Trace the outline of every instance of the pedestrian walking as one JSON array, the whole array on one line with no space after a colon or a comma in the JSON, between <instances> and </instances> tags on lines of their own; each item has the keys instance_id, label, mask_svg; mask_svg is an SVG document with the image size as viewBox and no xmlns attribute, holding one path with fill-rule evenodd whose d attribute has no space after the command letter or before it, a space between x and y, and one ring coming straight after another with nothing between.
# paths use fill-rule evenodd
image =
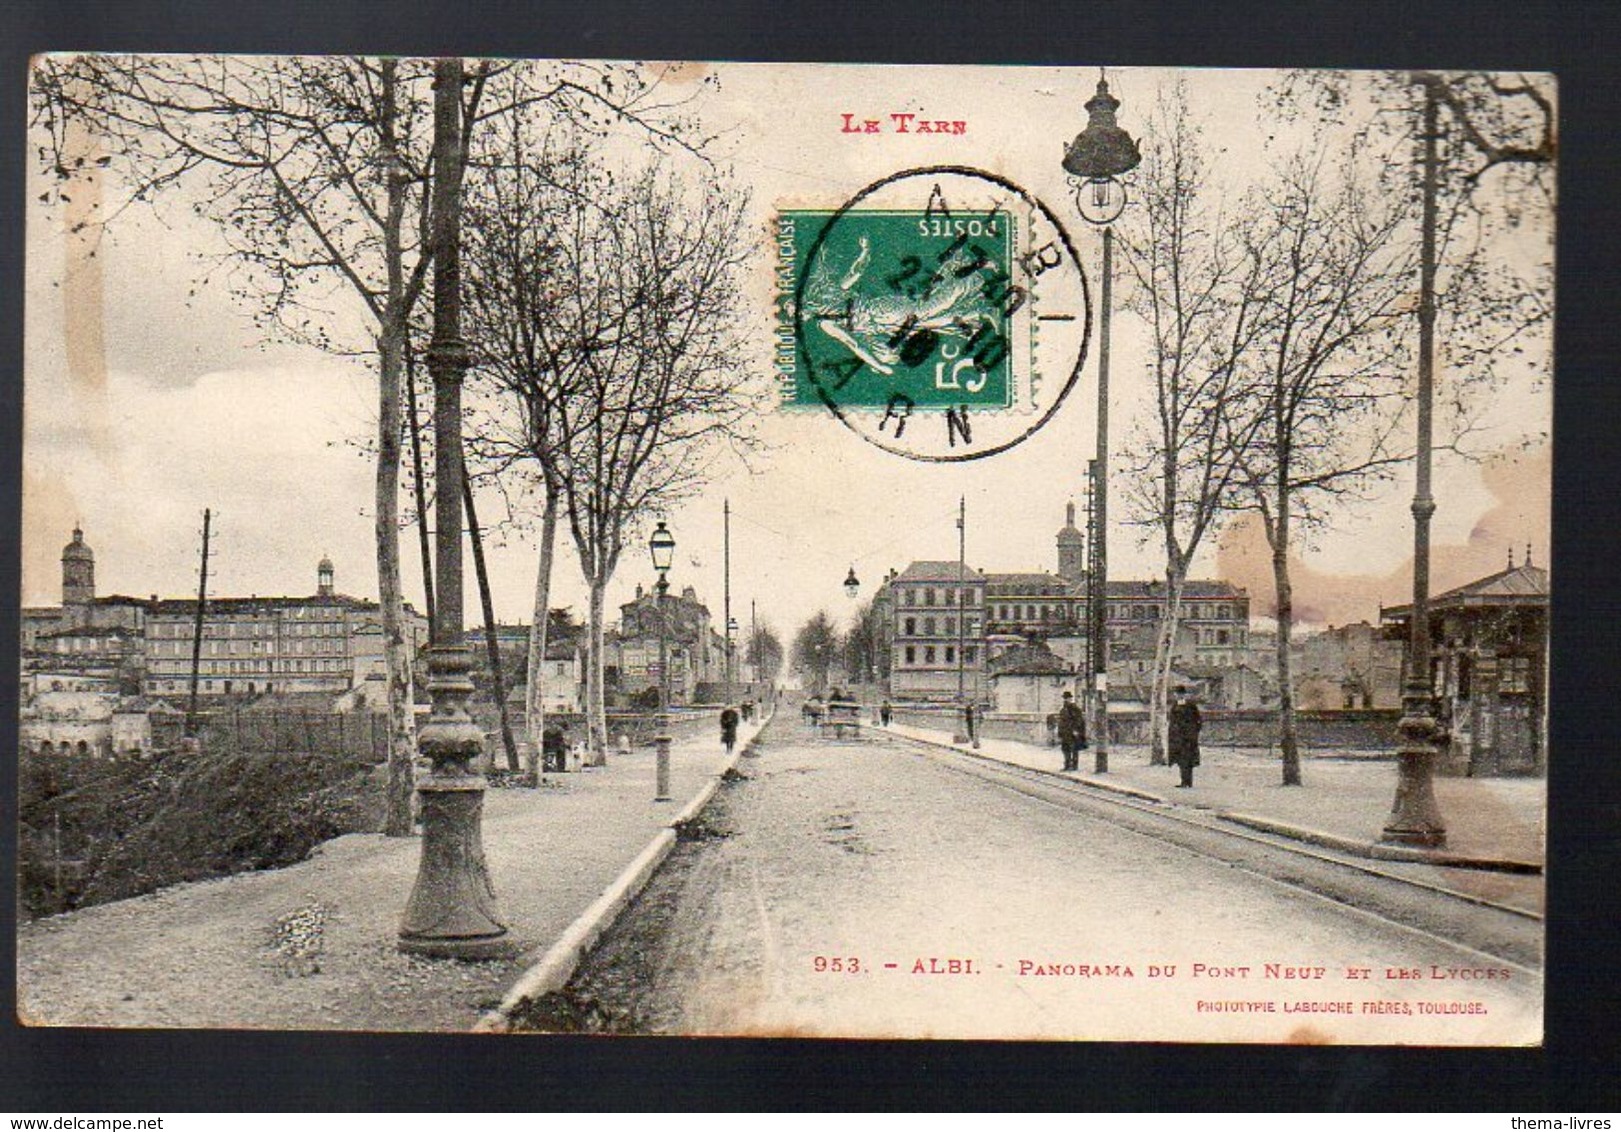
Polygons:
<instances>
[{"instance_id":1,"label":"pedestrian walking","mask_svg":"<svg viewBox=\"0 0 1621 1132\"><path fill-rule=\"evenodd\" d=\"M564 728L558 724L544 728L542 736L542 768L544 773L564 773L567 769L565 758L566 744L566 733Z\"/></svg>"},{"instance_id":2,"label":"pedestrian walking","mask_svg":"<svg viewBox=\"0 0 1621 1132\"><path fill-rule=\"evenodd\" d=\"M885 699L882 703L880 709L880 719L881 725L887 728L890 725L892 717L892 706L889 700Z\"/></svg>"},{"instance_id":3,"label":"pedestrian walking","mask_svg":"<svg viewBox=\"0 0 1621 1132\"><path fill-rule=\"evenodd\" d=\"M1179 685L1175 690L1175 701L1169 711L1168 744L1168 757L1171 764L1179 767L1181 781L1177 784L1179 788L1191 787L1193 783L1193 771L1200 763L1199 736L1202 723L1200 713L1191 688Z\"/></svg>"},{"instance_id":4,"label":"pedestrian walking","mask_svg":"<svg viewBox=\"0 0 1621 1132\"><path fill-rule=\"evenodd\" d=\"M727 706L720 715L720 724L721 740L728 754L732 752L736 742L739 719L739 712L731 706Z\"/></svg>"},{"instance_id":5,"label":"pedestrian walking","mask_svg":"<svg viewBox=\"0 0 1621 1132\"><path fill-rule=\"evenodd\" d=\"M1072 692L1064 691L1063 704L1057 715L1056 728L1063 755L1063 771L1077 771L1079 751L1087 746L1085 715L1076 703Z\"/></svg>"}]
</instances>

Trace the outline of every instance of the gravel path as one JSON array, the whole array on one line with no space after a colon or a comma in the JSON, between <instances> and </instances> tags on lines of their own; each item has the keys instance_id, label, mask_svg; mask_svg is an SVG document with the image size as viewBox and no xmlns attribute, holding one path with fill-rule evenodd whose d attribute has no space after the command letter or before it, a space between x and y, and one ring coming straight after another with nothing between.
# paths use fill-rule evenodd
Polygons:
<instances>
[{"instance_id":1,"label":"gravel path","mask_svg":"<svg viewBox=\"0 0 1621 1132\"><path fill-rule=\"evenodd\" d=\"M691 742L676 745L672 760L673 803L654 804L654 762L650 750L612 757L608 768L554 777L555 785L537 790L492 790L487 793L483 834L488 865L511 932L514 956L477 964L402 956L395 947L398 923L418 867L419 840L355 834L325 843L309 860L287 868L197 883L25 924L18 931L19 1015L35 1025L381 1030L463 1030L496 1004L524 967L556 939L725 761L717 743Z\"/></svg>"}]
</instances>

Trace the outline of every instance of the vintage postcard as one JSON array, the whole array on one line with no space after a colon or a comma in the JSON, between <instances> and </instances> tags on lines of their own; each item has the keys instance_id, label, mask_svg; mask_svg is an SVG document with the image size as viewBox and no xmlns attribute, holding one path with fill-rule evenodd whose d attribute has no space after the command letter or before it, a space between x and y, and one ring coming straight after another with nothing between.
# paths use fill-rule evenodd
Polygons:
<instances>
[{"instance_id":1,"label":"vintage postcard","mask_svg":"<svg viewBox=\"0 0 1621 1132\"><path fill-rule=\"evenodd\" d=\"M1470 1046L1542 1042L1549 573L1556 83L1550 74L795 64L408 58L60 54L37 57L30 72L17 983L28 1026Z\"/></svg>"}]
</instances>

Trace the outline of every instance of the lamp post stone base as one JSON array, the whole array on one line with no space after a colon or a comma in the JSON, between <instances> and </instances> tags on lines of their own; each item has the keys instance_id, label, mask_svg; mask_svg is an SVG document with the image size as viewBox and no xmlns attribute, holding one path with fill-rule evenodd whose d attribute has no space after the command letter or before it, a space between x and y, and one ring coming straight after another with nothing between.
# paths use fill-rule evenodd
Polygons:
<instances>
[{"instance_id":1,"label":"lamp post stone base","mask_svg":"<svg viewBox=\"0 0 1621 1132\"><path fill-rule=\"evenodd\" d=\"M1414 698L1404 697L1404 714L1398 726L1403 741L1398 753L1398 783L1392 811L1382 833L1381 842L1427 848L1442 848L1446 844L1445 827L1433 789L1434 768L1439 756L1438 745L1445 735L1435 719L1429 697Z\"/></svg>"},{"instance_id":2,"label":"lamp post stone base","mask_svg":"<svg viewBox=\"0 0 1621 1132\"><path fill-rule=\"evenodd\" d=\"M419 786L423 832L420 869L401 923L397 946L402 952L444 958L482 959L498 957L509 951L508 930L500 918L496 895L486 867L480 831L485 786L481 777L433 776Z\"/></svg>"}]
</instances>

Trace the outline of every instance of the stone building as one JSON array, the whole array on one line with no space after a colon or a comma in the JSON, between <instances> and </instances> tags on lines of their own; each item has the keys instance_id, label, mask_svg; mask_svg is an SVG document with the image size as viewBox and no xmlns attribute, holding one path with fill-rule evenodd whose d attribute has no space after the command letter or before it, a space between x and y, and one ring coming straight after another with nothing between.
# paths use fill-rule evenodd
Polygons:
<instances>
[{"instance_id":1,"label":"stone building","mask_svg":"<svg viewBox=\"0 0 1621 1132\"><path fill-rule=\"evenodd\" d=\"M884 614L880 655L889 658L889 693L900 699L954 700L957 694L960 627L964 694L979 701L988 693L986 664L1021 646L1039 643L1076 671L1085 671L1089 654L1087 581L1082 533L1075 527L1072 504L1056 537L1057 572L983 572L947 561L918 561L886 579L874 603ZM1249 648L1250 601L1247 592L1222 580L1191 579L1185 584L1175 656L1180 664L1213 668L1235 668L1241 664ZM1163 584L1155 581L1110 580L1107 585L1106 629L1112 650L1140 660L1146 644L1148 658L1167 604ZM1212 687L1236 686L1243 681L1210 681ZM1121 660L1113 657L1111 673Z\"/></svg>"},{"instance_id":2,"label":"stone building","mask_svg":"<svg viewBox=\"0 0 1621 1132\"><path fill-rule=\"evenodd\" d=\"M892 616L890 639L890 695L909 700L955 700L960 688L967 699L983 700L986 690L984 679L984 612L987 576L951 561L916 561L886 582Z\"/></svg>"},{"instance_id":3,"label":"stone building","mask_svg":"<svg viewBox=\"0 0 1621 1132\"><path fill-rule=\"evenodd\" d=\"M316 594L304 597L210 597L204 603L197 690L203 696L344 692L383 671L381 611L378 603L341 594L335 589L333 564L324 556L318 565ZM151 602L145 624L145 690L152 695L188 694L197 632L197 599L164 599ZM406 645L415 657L428 642L427 620L406 605Z\"/></svg>"},{"instance_id":4,"label":"stone building","mask_svg":"<svg viewBox=\"0 0 1621 1132\"><path fill-rule=\"evenodd\" d=\"M618 629L605 640L605 683L622 697L640 696L659 686L660 627L664 626L666 655L669 663L671 704L695 703L701 686L725 681L725 639L714 630L711 613L690 585L677 594L667 594L661 610L656 592L645 592L638 584L635 599L622 605Z\"/></svg>"}]
</instances>

